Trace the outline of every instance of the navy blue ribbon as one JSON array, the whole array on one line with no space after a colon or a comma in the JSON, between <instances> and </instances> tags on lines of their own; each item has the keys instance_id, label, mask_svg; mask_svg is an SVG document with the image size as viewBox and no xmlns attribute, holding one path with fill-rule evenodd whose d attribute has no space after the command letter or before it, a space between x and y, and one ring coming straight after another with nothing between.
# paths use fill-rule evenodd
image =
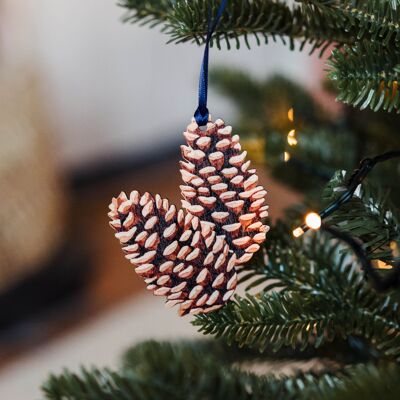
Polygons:
<instances>
[{"instance_id":1,"label":"navy blue ribbon","mask_svg":"<svg viewBox=\"0 0 400 400\"><path fill-rule=\"evenodd\" d=\"M195 112L194 117L196 121L199 126L203 126L207 124L209 117L209 112L207 107L208 85L208 74L209 52L209 47L212 36L226 6L227 0L222 0L219 7L216 15L212 23L210 25L210 17L209 19L208 28L203 59L200 72L199 84L198 107Z\"/></svg>"}]
</instances>

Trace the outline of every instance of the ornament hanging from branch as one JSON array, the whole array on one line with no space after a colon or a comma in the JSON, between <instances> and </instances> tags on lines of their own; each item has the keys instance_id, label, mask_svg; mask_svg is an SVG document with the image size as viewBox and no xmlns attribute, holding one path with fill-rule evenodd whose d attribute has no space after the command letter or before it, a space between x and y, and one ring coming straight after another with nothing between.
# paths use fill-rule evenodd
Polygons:
<instances>
[{"instance_id":1,"label":"ornament hanging from branch","mask_svg":"<svg viewBox=\"0 0 400 400\"><path fill-rule=\"evenodd\" d=\"M268 215L268 207L265 203L266 190L259 185L255 169L249 169L250 161L246 161L246 152L241 150L238 135L232 135L232 128L219 119L215 123L211 121L207 107L209 46L211 38L228 0L222 0L213 23L209 24L199 82L199 103L193 119L184 133L187 145L182 146L181 172L184 183L181 187L183 199L180 211L159 195L153 196L147 192L141 195L135 190L128 195L123 192L112 200L109 214L111 226L117 231L115 235L122 245L125 256L135 267L135 271L144 278L147 288L156 295L165 296L167 306L179 305L180 315L212 312L221 307L232 297L237 285L236 267L250 260L265 239L268 228L262 221Z\"/></svg>"},{"instance_id":2,"label":"ornament hanging from branch","mask_svg":"<svg viewBox=\"0 0 400 400\"><path fill-rule=\"evenodd\" d=\"M259 184L255 169L249 169L250 161L246 161L246 152L241 150L238 135L232 135L232 128L220 120L208 122L205 130L200 129L194 119L184 133L187 144L182 146L181 174L184 184L180 186L183 198L180 210L159 195L153 196L147 192L142 195L135 190L128 195L123 192L111 201L109 216L111 220L110 224L116 231L115 237L120 241L126 258L135 266L135 271L144 278L148 289L158 296L166 296L166 306L180 305L179 315L205 313L221 308L233 296L237 283L236 267L250 260L265 239L269 227L262 222L268 215L268 207L265 203L266 190Z\"/></svg>"}]
</instances>

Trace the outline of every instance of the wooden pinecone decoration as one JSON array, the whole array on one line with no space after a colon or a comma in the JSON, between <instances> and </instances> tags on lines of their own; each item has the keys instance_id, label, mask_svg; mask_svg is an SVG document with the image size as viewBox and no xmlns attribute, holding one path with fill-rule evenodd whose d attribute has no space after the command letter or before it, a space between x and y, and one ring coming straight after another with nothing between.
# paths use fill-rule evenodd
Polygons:
<instances>
[{"instance_id":1,"label":"wooden pinecone decoration","mask_svg":"<svg viewBox=\"0 0 400 400\"><path fill-rule=\"evenodd\" d=\"M208 123L204 131L193 120L184 133L187 145L181 146L183 161L179 162L184 183L181 187L183 209L178 210L166 199L146 193L141 195L135 190L128 196L123 192L111 201L109 216L111 220L110 225L117 231L115 235L122 245L125 256L135 267L135 271L144 278L148 288L156 295L167 297L166 306L180 305L179 315L205 313L221 308L234 293L237 283L235 267L249 261L265 239L269 227L261 222L269 214L265 202L266 191L259 185L255 169L249 169L250 161L246 161L246 151L242 152L238 135L232 136L232 127L219 120Z\"/></svg>"}]
</instances>

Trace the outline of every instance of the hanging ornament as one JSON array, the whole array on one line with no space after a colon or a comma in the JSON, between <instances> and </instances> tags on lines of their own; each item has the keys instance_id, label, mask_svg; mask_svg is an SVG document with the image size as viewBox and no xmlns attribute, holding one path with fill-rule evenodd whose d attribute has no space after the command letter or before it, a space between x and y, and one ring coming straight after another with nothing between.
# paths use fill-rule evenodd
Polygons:
<instances>
[{"instance_id":1,"label":"hanging ornament","mask_svg":"<svg viewBox=\"0 0 400 400\"><path fill-rule=\"evenodd\" d=\"M120 242L126 258L134 265L136 273L143 277L148 289L158 296L165 296L167 307L179 305L179 315L211 312L221 307L232 297L237 285L236 267L249 261L264 241L269 227L262 222L268 215L268 207L265 203L266 191L259 184L255 169L250 169L250 161L246 161L246 151L242 152L238 135L232 135L232 128L219 119L212 123L207 107L208 65L208 54L211 37L226 4L226 0L221 3L214 21L209 28L200 76L199 93L199 104L194 117L184 133L187 145L181 146L182 158L180 162L183 184L180 188L183 197L181 210L159 195L143 194L133 191L128 195L123 192L111 201L109 214L111 227L116 230L115 236Z\"/></svg>"},{"instance_id":2,"label":"hanging ornament","mask_svg":"<svg viewBox=\"0 0 400 400\"><path fill-rule=\"evenodd\" d=\"M125 256L135 267L136 273L143 277L149 289L156 295L167 297L167 306L180 305L180 314L208 312L218 309L231 298L237 284L236 267L250 260L265 239L268 228L262 221L268 214L268 207L265 203L266 190L259 184L255 169L249 169L250 161L246 161L246 151L241 152L238 134L232 136L232 128L220 120L209 122L204 131L193 121L184 133L187 144L182 146L181 174L184 184L180 186L183 199L181 210L159 195L153 196L147 192L142 195L135 190L128 195L123 192L111 202L109 216L111 220L110 224L116 231L115 235L122 245Z\"/></svg>"}]
</instances>

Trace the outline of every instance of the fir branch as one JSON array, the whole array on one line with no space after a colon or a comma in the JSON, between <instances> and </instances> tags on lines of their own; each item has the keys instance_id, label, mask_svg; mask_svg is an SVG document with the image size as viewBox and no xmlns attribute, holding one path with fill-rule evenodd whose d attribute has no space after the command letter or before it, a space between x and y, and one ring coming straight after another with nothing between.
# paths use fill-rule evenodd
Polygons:
<instances>
[{"instance_id":1,"label":"fir branch","mask_svg":"<svg viewBox=\"0 0 400 400\"><path fill-rule=\"evenodd\" d=\"M377 0L296 0L303 4L303 14L308 16L310 25L320 22L343 32L347 32L348 42L354 43L362 41L381 43L384 46L389 46L389 44L400 45L400 10L395 7L397 0L382 1Z\"/></svg>"},{"instance_id":2,"label":"fir branch","mask_svg":"<svg viewBox=\"0 0 400 400\"><path fill-rule=\"evenodd\" d=\"M297 241L290 237L282 235L279 226L265 248L265 257L246 267L241 272L241 281L248 284L247 289L262 287L263 293L238 299L221 310L210 315L201 315L195 318L194 324L201 332L223 338L229 343L237 342L241 346L255 348L262 352L267 348L277 350L287 345L297 349L304 349L310 346L318 348L322 344L330 342L336 337L347 338L351 336L360 337L379 352L381 357L396 359L400 356L400 317L398 313L399 303L388 294L383 295L372 291L355 263L349 263L350 254L324 235L317 235L310 240Z\"/></svg>"},{"instance_id":3,"label":"fir branch","mask_svg":"<svg viewBox=\"0 0 400 400\"><path fill-rule=\"evenodd\" d=\"M364 43L353 47L345 46L343 50L334 50L329 61L331 69L328 76L336 85L339 91L337 99L347 104L364 109L368 107L375 111L382 109L389 112L393 111L400 112L400 96L398 88L398 81L400 77L400 53L374 44L368 44Z\"/></svg>"},{"instance_id":4,"label":"fir branch","mask_svg":"<svg viewBox=\"0 0 400 400\"><path fill-rule=\"evenodd\" d=\"M219 48L224 41L229 49L232 41L239 47L241 38L249 48L250 46L249 38L253 36L257 44L261 44L260 37L266 44L271 36L274 41L279 36L285 44L287 38L291 49L294 49L294 40L299 38L301 50L307 42L312 45L311 51L320 48L324 51L333 41L340 44L353 43L361 40L370 41L381 41L386 45L392 42L399 46L400 38L400 10L392 6L398 0L390 0L390 2L380 2L375 0L361 1L352 1L300 0L301 6L288 7L284 2L275 0L237 0L228 3L227 7L215 34L215 41ZM173 2L162 0L121 0L120 5L128 10L124 21L138 22L142 20L146 23L150 21L164 24L164 30L170 34L172 43L191 41L202 43L206 34L207 20L210 8L214 14L219 2L215 0L210 1L202 0L180 0Z\"/></svg>"},{"instance_id":5,"label":"fir branch","mask_svg":"<svg viewBox=\"0 0 400 400\"><path fill-rule=\"evenodd\" d=\"M344 338L351 336L361 336L367 340L389 359L398 358L400 354L400 326L399 321L395 321L377 314L379 307L374 311L363 308L361 302L353 308L348 307L345 300L340 306L330 302L321 295L302 295L291 292L279 293L273 292L254 296L248 295L244 298L236 297L236 300L217 312L196 317L194 325L199 327L200 332L214 335L218 338L223 338L229 343L235 342L239 345L257 349L261 352L268 348L277 351L286 345L301 351L309 346L318 347L325 343L330 342L337 336ZM399 304L389 301L394 308Z\"/></svg>"},{"instance_id":6,"label":"fir branch","mask_svg":"<svg viewBox=\"0 0 400 400\"><path fill-rule=\"evenodd\" d=\"M58 376L52 375L42 387L46 398L50 400L101 400L162 399L166 398L183 400L214 399L254 400L272 398L287 400L316 398L321 399L337 399L357 398L374 399L384 392L388 400L399 393L400 369L397 365L387 364L377 367L370 364L358 365L334 372L326 371L318 374L312 373L299 373L290 377L286 376L262 375L246 372L241 364L226 362L220 358L221 352L214 353L215 346L208 347L200 342L169 343L149 341L139 344L125 353L123 366L117 372L106 369L84 369L78 374L66 370Z\"/></svg>"},{"instance_id":7,"label":"fir branch","mask_svg":"<svg viewBox=\"0 0 400 400\"><path fill-rule=\"evenodd\" d=\"M318 15L312 10L303 15L301 7L296 6L290 7L282 1L276 0L238 0L229 2L214 35L214 39L219 49L224 42L229 50L232 41L239 49L242 39L247 47L250 47L250 36L254 39L259 46L263 40L267 44L270 37L275 41L278 36L285 43L289 43L290 48L294 50L294 39L300 39L302 49L307 42L312 45L312 51L318 48L324 49L333 41L346 42L346 34L335 25L324 23L324 15ZM163 24L164 28L171 36L170 42L178 43L192 41L203 43L207 30L207 20L210 9L214 15L219 3L215 0L210 1L202 0L179 0L166 6L165 0L123 0L120 5L128 9L125 20L135 22L149 18ZM155 9L158 3L161 10L159 14Z\"/></svg>"},{"instance_id":8,"label":"fir branch","mask_svg":"<svg viewBox=\"0 0 400 400\"><path fill-rule=\"evenodd\" d=\"M350 341L337 340L327 346L322 346L317 349L313 348L308 348L300 352L289 347L284 347L277 351L268 348L262 353L256 350L247 348L241 348L234 343L228 345L225 341L212 339L186 340L179 341L180 348L184 348L188 351L194 352L200 354L211 354L218 359L221 365L249 363L279 361L309 360L317 358L330 358L341 364L354 364L369 361L374 359L374 354L369 352L365 347L363 342L356 338L351 338ZM139 364L141 360L147 358L146 353L154 351L154 346L160 346L153 341L143 342L143 343L128 350L123 357L124 368L132 367ZM177 346L173 341L170 345Z\"/></svg>"},{"instance_id":9,"label":"fir branch","mask_svg":"<svg viewBox=\"0 0 400 400\"><path fill-rule=\"evenodd\" d=\"M380 109L400 112L400 98L397 88L400 60L400 7L397 7L398 0L381 1L377 0L299 0L300 6L290 7L281 1L267 0L238 0L229 2L215 33L213 39L219 49L224 42L229 49L233 43L239 48L242 40L250 48L249 37L254 37L258 44L279 38L294 50L296 38L300 41L300 50L307 44L311 45L311 52L320 48L322 53L332 42L345 47L343 52L339 49L334 50L330 63L332 70L329 75L339 88L338 100L363 109L368 107L376 111ZM178 43L192 41L203 44L207 29L207 20L210 9L214 14L219 3L217 0L208 1L204 0L179 0L173 3L166 0L121 0L120 5L127 9L126 21L149 23L153 26L162 23L164 31L170 35L170 42Z\"/></svg>"},{"instance_id":10,"label":"fir branch","mask_svg":"<svg viewBox=\"0 0 400 400\"><path fill-rule=\"evenodd\" d=\"M230 41L235 41L237 49L240 47L239 35L243 37L246 44L249 46L248 36L251 35L259 42L259 35L268 43L268 35L264 34L267 29L272 35L276 34L281 35L286 34L291 31L293 21L293 17L289 8L283 3L279 2L255 0L251 2L247 1L243 1L229 2L213 37L218 48L221 48L221 41L225 42L229 49L231 46ZM198 43L202 43L207 32L207 25L206 21L210 11L214 16L219 3L218 1L212 1L196 0L189 2L177 2L174 11L172 26L173 33L171 39L174 42L182 42L194 40ZM260 18L265 15L269 18ZM184 26L181 21L185 21Z\"/></svg>"},{"instance_id":11,"label":"fir branch","mask_svg":"<svg viewBox=\"0 0 400 400\"><path fill-rule=\"evenodd\" d=\"M398 365L392 364L377 366L370 364L347 368L340 385L335 385L332 387L324 387L324 385L319 386L318 398L326 400L352 400L356 399L371 400L376 400L384 395L385 400L397 400L400 392L400 369ZM307 392L307 396L312 395L312 390Z\"/></svg>"},{"instance_id":12,"label":"fir branch","mask_svg":"<svg viewBox=\"0 0 400 400\"><path fill-rule=\"evenodd\" d=\"M244 71L233 68L212 68L210 75L210 83L221 93L234 102L237 112L235 127L242 137L259 138L265 138L265 157L263 161L271 169L274 176L295 188L302 191L313 192L313 197L319 200L322 188L338 168L351 168L358 159L355 155L356 141L353 133L343 126L343 120L335 118L325 112L303 87L299 84L279 75L275 75L266 79L256 79ZM294 128L298 134L298 146L288 148L287 137L288 132ZM295 123L288 120L287 113L290 108L295 109ZM288 163L283 161L283 151L288 151L291 157ZM300 180L296 177L300 169L305 178ZM251 152L244 141L244 147ZM349 149L345 154L343 148Z\"/></svg>"},{"instance_id":13,"label":"fir branch","mask_svg":"<svg viewBox=\"0 0 400 400\"><path fill-rule=\"evenodd\" d=\"M231 40L235 41L236 45L240 46L239 37L243 37L247 45L249 36L253 36L259 45L261 43L260 36L263 40L268 41L268 36L265 32L282 35L291 32L293 16L289 8L283 2L253 0L255 1L240 0L229 3L214 35L214 40L220 49L222 41L226 42L227 48L231 47ZM198 43L203 43L207 32L207 21L210 10L214 16L219 3L215 0L211 1L201 0L186 1L182 0L174 2L163 0L142 1L138 0L123 0L120 5L128 10L124 21L136 22L142 19L147 22L147 18L156 19L158 23L164 23L164 28L171 36L170 42L179 43L189 41L194 41ZM156 14L157 4L159 4L161 12Z\"/></svg>"},{"instance_id":14,"label":"fir branch","mask_svg":"<svg viewBox=\"0 0 400 400\"><path fill-rule=\"evenodd\" d=\"M322 118L327 116L315 100L301 84L290 80L286 77L279 74L269 76L265 79L257 79L244 70L224 67L215 67L210 70L210 85L235 103L239 116L239 120L246 119L244 126L248 129L243 129L243 135L249 130L261 134L274 130L281 130L286 134L293 126L287 118L287 112L289 108L294 108L296 115L296 127L302 129L305 125L326 126L328 122Z\"/></svg>"},{"instance_id":15,"label":"fir branch","mask_svg":"<svg viewBox=\"0 0 400 400\"><path fill-rule=\"evenodd\" d=\"M294 291L304 295L323 295L328 301L337 305L342 304L344 295L348 287L357 287L362 283L363 279L361 275L355 273L355 266L350 263L346 254L342 252L338 243L334 243L325 235L316 234L296 240L289 234L290 230L288 226L278 221L270 235L268 245L264 247L265 255L262 259L259 253L255 263L244 267L241 271L240 283L247 282L247 290L268 283L262 290L267 291L278 288L282 291Z\"/></svg>"},{"instance_id":16,"label":"fir branch","mask_svg":"<svg viewBox=\"0 0 400 400\"><path fill-rule=\"evenodd\" d=\"M334 305L329 303L318 295L305 297L292 292L273 292L254 296L248 295L244 298L236 297L235 301L224 307L221 311L207 315L201 315L196 318L193 324L199 327L200 332L224 338L229 343L237 342L241 346L245 346L263 351L268 347L276 351L285 346L291 346L303 351L307 346L311 345L318 347L327 341L332 341L337 334L349 335L351 327L345 311L339 312L335 311ZM341 329L332 329L333 326Z\"/></svg>"},{"instance_id":17,"label":"fir branch","mask_svg":"<svg viewBox=\"0 0 400 400\"><path fill-rule=\"evenodd\" d=\"M219 399L224 400L228 398L253 400L269 398L297 399L306 386L315 393L321 387L338 385L341 381L329 372L320 376L310 373L298 375L290 378L283 376L261 376L244 371L230 364L221 362L220 358L202 345L186 343L179 344L150 342L146 342L136 346L125 354L123 367L118 371L111 371L107 369L83 369L79 375L66 370L59 376L52 375L42 387L47 399L56 400L86 400L175 399L189 400L206 399Z\"/></svg>"},{"instance_id":18,"label":"fir branch","mask_svg":"<svg viewBox=\"0 0 400 400\"><path fill-rule=\"evenodd\" d=\"M389 197L389 192L377 189L367 181L364 181L357 194L349 202L345 204L330 217L329 223L336 226L340 229L363 241L366 250L368 255L371 259L380 259L392 264L397 260L397 256L393 255L389 244L393 241L400 243L400 233L399 229L400 213L397 207L392 204ZM346 171L337 171L325 188L322 196L324 201L328 204L334 201L342 194L345 187L347 176Z\"/></svg>"},{"instance_id":19,"label":"fir branch","mask_svg":"<svg viewBox=\"0 0 400 400\"><path fill-rule=\"evenodd\" d=\"M167 22L169 13L171 9L171 0L120 0L118 4L121 7L125 8L127 11L123 19L124 22L128 22L135 23L139 22L143 25L150 24L151 22L151 27L157 26L159 24Z\"/></svg>"}]
</instances>

